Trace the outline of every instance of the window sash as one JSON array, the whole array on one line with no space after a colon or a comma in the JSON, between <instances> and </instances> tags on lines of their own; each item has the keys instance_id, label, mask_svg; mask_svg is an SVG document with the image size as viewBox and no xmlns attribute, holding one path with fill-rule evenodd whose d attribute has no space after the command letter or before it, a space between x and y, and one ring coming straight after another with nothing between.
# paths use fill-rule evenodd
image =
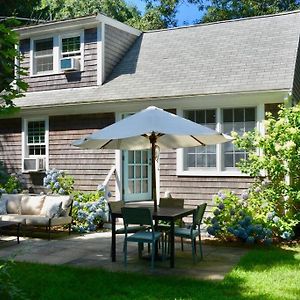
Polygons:
<instances>
[{"instance_id":1,"label":"window sash","mask_svg":"<svg viewBox=\"0 0 300 300\"><path fill-rule=\"evenodd\" d=\"M205 147L186 148L177 153L182 153L182 161L181 159L182 168L180 172L192 172L189 174L197 174L196 172L202 173L209 172L222 172L231 171L235 172L238 171L236 164L241 158L247 158L247 154L245 151L237 149L231 142L217 145L212 145L215 149L216 166L206 164L203 168L196 161L194 167L188 166L187 161L188 153L192 153L194 151L200 161L201 151L205 152ZM226 116L224 116L224 112L227 108L214 108L216 117L216 125L213 127L201 124L224 133L230 134L233 129L239 129L241 135L246 131L253 130L257 125L257 114L256 107L248 107L228 108L230 110L236 110L236 114L242 112L242 118L239 114L232 121L233 126L230 127L226 121L224 124L223 120L226 120ZM183 110L183 116L188 118L192 115L191 110ZM198 152L190 149L196 149L199 148ZM209 156L212 153L208 151L206 152ZM233 163L227 163L231 159ZM226 122L228 126L226 131ZM206 109L209 111L212 109Z\"/></svg>"},{"instance_id":2,"label":"window sash","mask_svg":"<svg viewBox=\"0 0 300 300\"><path fill-rule=\"evenodd\" d=\"M46 38L48 39L44 39L36 40L34 41L34 45L33 60L35 73L47 72L48 71L53 71L53 38ZM42 44L44 41L44 45Z\"/></svg>"},{"instance_id":3,"label":"window sash","mask_svg":"<svg viewBox=\"0 0 300 300\"><path fill-rule=\"evenodd\" d=\"M45 156L46 154L46 121L29 121L27 122L26 143L26 153L27 153L26 157L39 156Z\"/></svg>"}]
</instances>

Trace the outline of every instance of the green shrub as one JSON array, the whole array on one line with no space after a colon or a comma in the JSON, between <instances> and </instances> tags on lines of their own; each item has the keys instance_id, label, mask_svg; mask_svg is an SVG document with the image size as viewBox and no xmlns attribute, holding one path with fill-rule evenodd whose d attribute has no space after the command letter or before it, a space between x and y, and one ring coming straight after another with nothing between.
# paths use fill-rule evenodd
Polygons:
<instances>
[{"instance_id":1,"label":"green shrub","mask_svg":"<svg viewBox=\"0 0 300 300\"><path fill-rule=\"evenodd\" d=\"M47 171L45 176L43 180L43 185L53 193L56 194L66 195L70 195L73 193L74 187L74 179L72 176L66 175L64 171L60 171L55 169L50 169L52 170Z\"/></svg>"},{"instance_id":2,"label":"green shrub","mask_svg":"<svg viewBox=\"0 0 300 300\"><path fill-rule=\"evenodd\" d=\"M107 206L107 202L103 195L103 191L98 191L94 192L85 193L81 192L74 193L74 198L72 214L73 218L73 230L80 232L87 232L94 231L101 227L104 221L106 221L107 217L108 210Z\"/></svg>"},{"instance_id":3,"label":"green shrub","mask_svg":"<svg viewBox=\"0 0 300 300\"><path fill-rule=\"evenodd\" d=\"M7 194L17 193L22 191L24 187L24 181L21 174L8 174L4 166L3 162L0 161L0 195L3 193L9 193Z\"/></svg>"}]
</instances>

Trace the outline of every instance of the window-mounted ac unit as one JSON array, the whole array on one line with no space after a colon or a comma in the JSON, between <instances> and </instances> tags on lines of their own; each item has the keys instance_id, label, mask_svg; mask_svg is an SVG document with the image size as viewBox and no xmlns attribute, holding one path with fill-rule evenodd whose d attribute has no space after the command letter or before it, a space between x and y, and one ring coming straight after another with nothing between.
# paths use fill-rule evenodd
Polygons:
<instances>
[{"instance_id":1,"label":"window-mounted ac unit","mask_svg":"<svg viewBox=\"0 0 300 300\"><path fill-rule=\"evenodd\" d=\"M31 172L36 172L45 170L45 158L44 158L38 157L40 158L24 158L24 163L23 167L24 171Z\"/></svg>"},{"instance_id":2,"label":"window-mounted ac unit","mask_svg":"<svg viewBox=\"0 0 300 300\"><path fill-rule=\"evenodd\" d=\"M77 58L71 57L67 57L69 58L62 58L60 61L60 66L61 70L65 72L76 71L80 70L80 66L79 59Z\"/></svg>"}]
</instances>

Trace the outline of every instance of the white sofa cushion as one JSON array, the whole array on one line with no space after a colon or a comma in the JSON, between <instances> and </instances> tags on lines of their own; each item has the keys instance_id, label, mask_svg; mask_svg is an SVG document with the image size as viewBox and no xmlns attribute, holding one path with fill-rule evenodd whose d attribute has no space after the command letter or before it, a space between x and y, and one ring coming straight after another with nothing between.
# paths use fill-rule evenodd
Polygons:
<instances>
[{"instance_id":1,"label":"white sofa cushion","mask_svg":"<svg viewBox=\"0 0 300 300\"><path fill-rule=\"evenodd\" d=\"M43 217L44 216L51 218L55 217L59 217L62 211L62 201L60 196L49 196L47 195L44 201L44 203L40 213Z\"/></svg>"},{"instance_id":2,"label":"white sofa cushion","mask_svg":"<svg viewBox=\"0 0 300 300\"><path fill-rule=\"evenodd\" d=\"M44 202L46 196L44 195L23 195L22 199L21 200L21 214L24 215L40 215Z\"/></svg>"},{"instance_id":3,"label":"white sofa cushion","mask_svg":"<svg viewBox=\"0 0 300 300\"><path fill-rule=\"evenodd\" d=\"M17 214L7 214L5 215L0 215L0 220L3 221L9 221L18 222L24 224L25 224L25 217L21 215Z\"/></svg>"},{"instance_id":4,"label":"white sofa cushion","mask_svg":"<svg viewBox=\"0 0 300 300\"><path fill-rule=\"evenodd\" d=\"M7 214L20 214L21 212L21 199L23 195L24 194L3 194L2 196L2 200L6 201L6 206Z\"/></svg>"},{"instance_id":5,"label":"white sofa cushion","mask_svg":"<svg viewBox=\"0 0 300 300\"><path fill-rule=\"evenodd\" d=\"M6 215L7 213L6 205L7 201L8 200L3 200L1 196L0 201L0 215Z\"/></svg>"}]
</instances>

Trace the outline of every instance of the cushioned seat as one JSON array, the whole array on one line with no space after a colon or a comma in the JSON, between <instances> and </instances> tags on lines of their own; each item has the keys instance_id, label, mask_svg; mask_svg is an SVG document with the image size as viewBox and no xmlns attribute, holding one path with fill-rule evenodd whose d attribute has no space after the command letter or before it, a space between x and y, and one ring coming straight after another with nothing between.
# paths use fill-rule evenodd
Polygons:
<instances>
[{"instance_id":1,"label":"cushioned seat","mask_svg":"<svg viewBox=\"0 0 300 300\"><path fill-rule=\"evenodd\" d=\"M0 215L0 220L3 221L9 221L18 222L22 224L25 224L26 218L24 216L16 214L7 214L5 215Z\"/></svg>"}]
</instances>

